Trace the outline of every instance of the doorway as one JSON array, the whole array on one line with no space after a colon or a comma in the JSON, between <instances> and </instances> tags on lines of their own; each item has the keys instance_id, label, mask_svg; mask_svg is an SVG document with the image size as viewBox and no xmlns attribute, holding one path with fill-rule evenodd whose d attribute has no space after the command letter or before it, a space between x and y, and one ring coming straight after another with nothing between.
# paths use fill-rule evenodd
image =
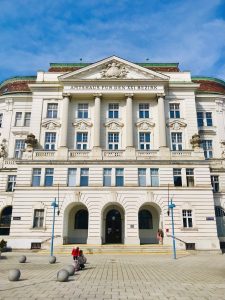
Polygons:
<instances>
[{"instance_id":1,"label":"doorway","mask_svg":"<svg viewBox=\"0 0 225 300\"><path fill-rule=\"evenodd\" d=\"M105 239L106 243L116 244L117 243L122 243L122 221L120 212L116 209L112 209L107 213L106 218L106 222Z\"/></svg>"}]
</instances>

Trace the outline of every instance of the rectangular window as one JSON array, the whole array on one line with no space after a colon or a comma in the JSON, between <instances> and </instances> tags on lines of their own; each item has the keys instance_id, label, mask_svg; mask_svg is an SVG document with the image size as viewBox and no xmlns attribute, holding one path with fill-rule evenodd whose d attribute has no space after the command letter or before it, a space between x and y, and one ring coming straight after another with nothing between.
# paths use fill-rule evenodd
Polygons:
<instances>
[{"instance_id":1,"label":"rectangular window","mask_svg":"<svg viewBox=\"0 0 225 300\"><path fill-rule=\"evenodd\" d=\"M80 173L80 186L88 186L89 184L89 169L87 168L81 168Z\"/></svg>"},{"instance_id":2,"label":"rectangular window","mask_svg":"<svg viewBox=\"0 0 225 300\"><path fill-rule=\"evenodd\" d=\"M41 168L35 168L33 169L32 178L32 186L40 186L41 178Z\"/></svg>"},{"instance_id":3,"label":"rectangular window","mask_svg":"<svg viewBox=\"0 0 225 300\"><path fill-rule=\"evenodd\" d=\"M192 216L192 210L182 210L183 220L183 227L186 228L191 228L193 227Z\"/></svg>"},{"instance_id":4,"label":"rectangular window","mask_svg":"<svg viewBox=\"0 0 225 300\"><path fill-rule=\"evenodd\" d=\"M25 114L24 121L24 125L25 127L29 127L30 126L31 112L26 112Z\"/></svg>"},{"instance_id":5,"label":"rectangular window","mask_svg":"<svg viewBox=\"0 0 225 300\"><path fill-rule=\"evenodd\" d=\"M116 119L119 118L119 104L118 104L112 103L114 104L109 104L108 113L108 118Z\"/></svg>"},{"instance_id":6,"label":"rectangular window","mask_svg":"<svg viewBox=\"0 0 225 300\"><path fill-rule=\"evenodd\" d=\"M2 128L3 116L2 112L1 114L0 112L0 128Z\"/></svg>"},{"instance_id":7,"label":"rectangular window","mask_svg":"<svg viewBox=\"0 0 225 300\"><path fill-rule=\"evenodd\" d=\"M186 171L186 176L187 186L189 187L193 187L194 185L194 169L190 168L187 168Z\"/></svg>"},{"instance_id":8,"label":"rectangular window","mask_svg":"<svg viewBox=\"0 0 225 300\"><path fill-rule=\"evenodd\" d=\"M111 150L118 150L119 148L119 133L114 133L110 132L109 134L108 132L108 149Z\"/></svg>"},{"instance_id":9,"label":"rectangular window","mask_svg":"<svg viewBox=\"0 0 225 300\"><path fill-rule=\"evenodd\" d=\"M15 126L22 126L22 112L16 112L15 121Z\"/></svg>"},{"instance_id":10,"label":"rectangular window","mask_svg":"<svg viewBox=\"0 0 225 300\"><path fill-rule=\"evenodd\" d=\"M202 140L202 147L204 151L204 155L206 159L209 159L213 157L212 144L212 140Z\"/></svg>"},{"instance_id":11,"label":"rectangular window","mask_svg":"<svg viewBox=\"0 0 225 300\"><path fill-rule=\"evenodd\" d=\"M47 108L47 118L57 118L58 112L58 104L54 103L48 103Z\"/></svg>"},{"instance_id":12,"label":"rectangular window","mask_svg":"<svg viewBox=\"0 0 225 300\"><path fill-rule=\"evenodd\" d=\"M103 171L103 186L111 186L111 181L112 169L110 168L104 168Z\"/></svg>"},{"instance_id":13,"label":"rectangular window","mask_svg":"<svg viewBox=\"0 0 225 300\"><path fill-rule=\"evenodd\" d=\"M211 178L211 182L213 189L214 194L215 192L219 192L219 176L217 175L212 175Z\"/></svg>"},{"instance_id":14,"label":"rectangular window","mask_svg":"<svg viewBox=\"0 0 225 300\"><path fill-rule=\"evenodd\" d=\"M212 117L212 112L197 112L197 117L198 127L207 126L213 126Z\"/></svg>"},{"instance_id":15,"label":"rectangular window","mask_svg":"<svg viewBox=\"0 0 225 300\"><path fill-rule=\"evenodd\" d=\"M16 139L18 140L15 140L15 146L14 157L17 158L22 158L22 154L24 149L25 149L25 140L20 139Z\"/></svg>"},{"instance_id":16,"label":"rectangular window","mask_svg":"<svg viewBox=\"0 0 225 300\"><path fill-rule=\"evenodd\" d=\"M145 104L139 104L139 118L149 118L149 104L147 103L143 103Z\"/></svg>"},{"instance_id":17,"label":"rectangular window","mask_svg":"<svg viewBox=\"0 0 225 300\"><path fill-rule=\"evenodd\" d=\"M170 118L180 118L180 105L181 104L173 103L169 105L170 111Z\"/></svg>"},{"instance_id":18,"label":"rectangular window","mask_svg":"<svg viewBox=\"0 0 225 300\"><path fill-rule=\"evenodd\" d=\"M56 148L56 133L54 132L46 132L45 135L45 150L55 150Z\"/></svg>"},{"instance_id":19,"label":"rectangular window","mask_svg":"<svg viewBox=\"0 0 225 300\"><path fill-rule=\"evenodd\" d=\"M174 169L173 170L174 186L182 186L182 180L181 169L176 168Z\"/></svg>"},{"instance_id":20,"label":"rectangular window","mask_svg":"<svg viewBox=\"0 0 225 300\"><path fill-rule=\"evenodd\" d=\"M182 133L178 132L172 132L171 135L172 150L175 151L181 151L182 149Z\"/></svg>"},{"instance_id":21,"label":"rectangular window","mask_svg":"<svg viewBox=\"0 0 225 300\"><path fill-rule=\"evenodd\" d=\"M146 186L146 168L138 168L138 185L141 186Z\"/></svg>"},{"instance_id":22,"label":"rectangular window","mask_svg":"<svg viewBox=\"0 0 225 300\"><path fill-rule=\"evenodd\" d=\"M68 176L67 185L70 186L76 186L76 168L69 168L68 171Z\"/></svg>"},{"instance_id":23,"label":"rectangular window","mask_svg":"<svg viewBox=\"0 0 225 300\"><path fill-rule=\"evenodd\" d=\"M76 149L81 150L86 150L88 147L88 133L86 132L77 132L77 138Z\"/></svg>"},{"instance_id":24,"label":"rectangular window","mask_svg":"<svg viewBox=\"0 0 225 300\"><path fill-rule=\"evenodd\" d=\"M151 186L159 186L159 179L158 168L151 168L150 170L151 182Z\"/></svg>"},{"instance_id":25,"label":"rectangular window","mask_svg":"<svg viewBox=\"0 0 225 300\"><path fill-rule=\"evenodd\" d=\"M5 190L8 192L13 192L16 184L16 175L8 175L7 189Z\"/></svg>"},{"instance_id":26,"label":"rectangular window","mask_svg":"<svg viewBox=\"0 0 225 300\"><path fill-rule=\"evenodd\" d=\"M53 185L53 181L54 169L52 168L46 168L45 171L45 186L51 186Z\"/></svg>"},{"instance_id":27,"label":"rectangular window","mask_svg":"<svg viewBox=\"0 0 225 300\"><path fill-rule=\"evenodd\" d=\"M116 186L124 186L124 169L122 168L116 168Z\"/></svg>"},{"instance_id":28,"label":"rectangular window","mask_svg":"<svg viewBox=\"0 0 225 300\"><path fill-rule=\"evenodd\" d=\"M34 213L33 228L43 228L44 216L44 209L36 209L35 208Z\"/></svg>"},{"instance_id":29,"label":"rectangular window","mask_svg":"<svg viewBox=\"0 0 225 300\"><path fill-rule=\"evenodd\" d=\"M139 132L139 149L142 150L150 150L150 133L143 132Z\"/></svg>"},{"instance_id":30,"label":"rectangular window","mask_svg":"<svg viewBox=\"0 0 225 300\"><path fill-rule=\"evenodd\" d=\"M78 104L78 118L83 119L87 119L88 117L88 104Z\"/></svg>"}]
</instances>

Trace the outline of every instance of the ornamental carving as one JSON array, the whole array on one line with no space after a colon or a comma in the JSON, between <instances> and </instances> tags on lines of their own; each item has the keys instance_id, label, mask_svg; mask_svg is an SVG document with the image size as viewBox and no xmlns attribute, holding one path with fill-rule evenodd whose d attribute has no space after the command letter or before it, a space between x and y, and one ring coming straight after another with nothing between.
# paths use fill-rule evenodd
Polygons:
<instances>
[{"instance_id":1,"label":"ornamental carving","mask_svg":"<svg viewBox=\"0 0 225 300\"><path fill-rule=\"evenodd\" d=\"M114 79L126 78L126 77L129 72L123 64L115 62L113 62L111 63L106 65L105 70L104 68L101 72L101 77L104 78L109 78L111 79L116 78Z\"/></svg>"},{"instance_id":2,"label":"ornamental carving","mask_svg":"<svg viewBox=\"0 0 225 300\"><path fill-rule=\"evenodd\" d=\"M148 131L155 126L155 123L147 121L140 121L136 123L136 127L140 130L144 131Z\"/></svg>"},{"instance_id":3,"label":"ornamental carving","mask_svg":"<svg viewBox=\"0 0 225 300\"><path fill-rule=\"evenodd\" d=\"M6 141L7 140L3 139L1 144L0 145L0 158L6 158L7 156L6 145Z\"/></svg>"},{"instance_id":4,"label":"ornamental carving","mask_svg":"<svg viewBox=\"0 0 225 300\"><path fill-rule=\"evenodd\" d=\"M200 147L201 142L200 137L200 135L198 134L194 134L192 137L191 141L190 139L190 144L191 144L193 149L199 149Z\"/></svg>"},{"instance_id":5,"label":"ornamental carving","mask_svg":"<svg viewBox=\"0 0 225 300\"><path fill-rule=\"evenodd\" d=\"M49 130L54 130L62 125L57 121L50 120L46 120L48 121L44 121L42 124L42 127L44 127Z\"/></svg>"},{"instance_id":6,"label":"ornamental carving","mask_svg":"<svg viewBox=\"0 0 225 300\"><path fill-rule=\"evenodd\" d=\"M170 121L167 125L167 127L168 127L174 130L181 130L181 129L186 127L187 125L187 124L181 121L176 120L171 122Z\"/></svg>"},{"instance_id":7,"label":"ornamental carving","mask_svg":"<svg viewBox=\"0 0 225 300\"><path fill-rule=\"evenodd\" d=\"M81 120L82 121L75 122L74 121L73 126L79 130L86 130L92 126L92 123L90 122L85 121Z\"/></svg>"},{"instance_id":8,"label":"ornamental carving","mask_svg":"<svg viewBox=\"0 0 225 300\"><path fill-rule=\"evenodd\" d=\"M122 123L115 121L108 121L110 122L105 123L105 127L106 127L110 130L117 131L115 130L120 130L124 125Z\"/></svg>"},{"instance_id":9,"label":"ornamental carving","mask_svg":"<svg viewBox=\"0 0 225 300\"><path fill-rule=\"evenodd\" d=\"M29 135L28 133L26 140L25 138L25 142L27 145L26 151L28 151L28 152L33 150L37 144L37 139L36 139L34 134L30 133Z\"/></svg>"},{"instance_id":10,"label":"ornamental carving","mask_svg":"<svg viewBox=\"0 0 225 300\"><path fill-rule=\"evenodd\" d=\"M225 140L223 141L221 141L221 146L222 150L221 155L222 158L225 158Z\"/></svg>"}]
</instances>

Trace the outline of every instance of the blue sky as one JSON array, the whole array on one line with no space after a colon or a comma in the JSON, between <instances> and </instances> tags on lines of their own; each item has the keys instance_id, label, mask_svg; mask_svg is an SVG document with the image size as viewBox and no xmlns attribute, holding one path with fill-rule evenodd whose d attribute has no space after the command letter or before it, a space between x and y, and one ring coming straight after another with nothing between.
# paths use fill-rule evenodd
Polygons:
<instances>
[{"instance_id":1,"label":"blue sky","mask_svg":"<svg viewBox=\"0 0 225 300\"><path fill-rule=\"evenodd\" d=\"M93 62L112 55L117 55L125 59L135 62L145 62L147 58L152 62L179 62L181 70L190 70L195 75L213 76L225 80L225 0L108 0L0 0L0 37L1 41L0 54L0 81L12 76L21 75L35 75L37 70L47 70L50 62L79 62L80 58L85 62Z\"/></svg>"}]
</instances>

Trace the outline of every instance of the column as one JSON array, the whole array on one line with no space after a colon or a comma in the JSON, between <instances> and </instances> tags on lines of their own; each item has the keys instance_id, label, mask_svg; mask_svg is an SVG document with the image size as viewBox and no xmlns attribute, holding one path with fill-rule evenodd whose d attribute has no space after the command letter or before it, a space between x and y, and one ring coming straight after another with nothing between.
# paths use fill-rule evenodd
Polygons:
<instances>
[{"instance_id":1,"label":"column","mask_svg":"<svg viewBox=\"0 0 225 300\"><path fill-rule=\"evenodd\" d=\"M167 147L166 140L166 128L165 115L164 100L164 96L162 95L157 95L158 97L158 115L159 133L159 147Z\"/></svg>"},{"instance_id":2,"label":"column","mask_svg":"<svg viewBox=\"0 0 225 300\"><path fill-rule=\"evenodd\" d=\"M67 143L68 127L68 120L69 106L70 94L63 94L62 112L61 126L61 130L60 147L67 147Z\"/></svg>"},{"instance_id":3,"label":"column","mask_svg":"<svg viewBox=\"0 0 225 300\"><path fill-rule=\"evenodd\" d=\"M94 94L95 99L94 116L94 136L93 147L100 147L100 143L101 123L101 94Z\"/></svg>"},{"instance_id":4,"label":"column","mask_svg":"<svg viewBox=\"0 0 225 300\"><path fill-rule=\"evenodd\" d=\"M132 107L132 100L133 94L126 94L125 96L127 97L126 104L126 148L131 147L133 147L133 124Z\"/></svg>"}]
</instances>

